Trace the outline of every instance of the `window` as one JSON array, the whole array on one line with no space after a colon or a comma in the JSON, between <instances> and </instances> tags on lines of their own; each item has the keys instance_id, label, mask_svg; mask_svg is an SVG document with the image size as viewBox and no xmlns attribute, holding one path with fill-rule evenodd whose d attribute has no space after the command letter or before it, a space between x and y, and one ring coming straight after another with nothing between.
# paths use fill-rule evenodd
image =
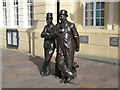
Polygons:
<instances>
[{"instance_id":1,"label":"window","mask_svg":"<svg viewBox=\"0 0 120 90\"><path fill-rule=\"evenodd\" d=\"M8 48L9 46L12 47L18 47L19 43L18 39L19 41L19 37L18 32L19 31L15 30L8 29L6 33L7 41L6 39Z\"/></svg>"},{"instance_id":2,"label":"window","mask_svg":"<svg viewBox=\"0 0 120 90\"><path fill-rule=\"evenodd\" d=\"M3 26L7 26L7 13L6 4L6 0L3 0L3 7L2 5L3 13Z\"/></svg>"},{"instance_id":3,"label":"window","mask_svg":"<svg viewBox=\"0 0 120 90\"><path fill-rule=\"evenodd\" d=\"M27 12L28 18L28 26L33 26L33 0L27 0L27 6L28 14Z\"/></svg>"},{"instance_id":4,"label":"window","mask_svg":"<svg viewBox=\"0 0 120 90\"><path fill-rule=\"evenodd\" d=\"M84 26L95 27L104 27L104 2L86 2L84 6Z\"/></svg>"},{"instance_id":5,"label":"window","mask_svg":"<svg viewBox=\"0 0 120 90\"><path fill-rule=\"evenodd\" d=\"M18 8L18 0L14 0L14 25L17 26L19 25L19 21Z\"/></svg>"},{"instance_id":6,"label":"window","mask_svg":"<svg viewBox=\"0 0 120 90\"><path fill-rule=\"evenodd\" d=\"M33 3L33 0L27 0L27 3Z\"/></svg>"}]
</instances>

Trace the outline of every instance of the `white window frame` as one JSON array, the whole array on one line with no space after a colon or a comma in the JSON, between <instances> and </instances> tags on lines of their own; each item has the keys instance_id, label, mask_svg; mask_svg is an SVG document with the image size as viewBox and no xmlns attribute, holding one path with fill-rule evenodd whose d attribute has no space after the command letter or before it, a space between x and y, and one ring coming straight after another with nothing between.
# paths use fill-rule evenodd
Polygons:
<instances>
[{"instance_id":1,"label":"white window frame","mask_svg":"<svg viewBox=\"0 0 120 90\"><path fill-rule=\"evenodd\" d=\"M17 4L18 0L14 0L14 26L17 27L19 26L19 13L18 2ZM18 8L18 12L17 10Z\"/></svg>"},{"instance_id":2,"label":"white window frame","mask_svg":"<svg viewBox=\"0 0 120 90\"><path fill-rule=\"evenodd\" d=\"M84 1L83 4L83 27L86 28L93 28L104 29L105 25L105 14L104 16L103 20L104 18L104 26L96 26L96 3L99 2L103 2L98 0L97 2L93 2L94 4L93 17L93 26L86 26L85 23L85 12L86 10L85 9L86 3L93 3L89 1ZM104 5L104 9L100 9L100 10L104 10L104 14L105 12L105 7ZM105 3L105 2L104 1L104 3Z\"/></svg>"},{"instance_id":3,"label":"white window frame","mask_svg":"<svg viewBox=\"0 0 120 90\"><path fill-rule=\"evenodd\" d=\"M33 11L33 0L27 0L27 19L28 17L27 23L28 27L32 28L34 24L34 18L33 14L34 16ZM31 9L31 5L32 7L32 12ZM32 13L32 17L31 19L31 15Z\"/></svg>"},{"instance_id":4,"label":"white window frame","mask_svg":"<svg viewBox=\"0 0 120 90\"><path fill-rule=\"evenodd\" d=\"M7 25L7 9L6 4L4 7L3 2L5 2L7 4L6 0L3 0L2 3L3 16L3 27L6 27Z\"/></svg>"}]
</instances>

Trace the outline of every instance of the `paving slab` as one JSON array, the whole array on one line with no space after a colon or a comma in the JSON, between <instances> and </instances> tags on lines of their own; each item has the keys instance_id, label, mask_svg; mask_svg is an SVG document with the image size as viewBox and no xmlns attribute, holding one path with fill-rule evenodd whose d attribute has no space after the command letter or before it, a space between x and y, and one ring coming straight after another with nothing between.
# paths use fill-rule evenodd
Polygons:
<instances>
[{"instance_id":1,"label":"paving slab","mask_svg":"<svg viewBox=\"0 0 120 90\"><path fill-rule=\"evenodd\" d=\"M75 58L75 60L79 65L80 66L77 70L77 77L74 79L68 84L61 84L59 79L55 78L54 73L55 67L54 69L55 63L54 58L52 58L52 60L50 64L51 66L52 75L46 77L42 77L40 74L40 72L44 59L39 56L35 56L30 54L27 52L13 50L7 49L2 49L2 88L118 88L118 65L115 65L107 63L94 61L84 59L80 58Z\"/></svg>"}]
</instances>

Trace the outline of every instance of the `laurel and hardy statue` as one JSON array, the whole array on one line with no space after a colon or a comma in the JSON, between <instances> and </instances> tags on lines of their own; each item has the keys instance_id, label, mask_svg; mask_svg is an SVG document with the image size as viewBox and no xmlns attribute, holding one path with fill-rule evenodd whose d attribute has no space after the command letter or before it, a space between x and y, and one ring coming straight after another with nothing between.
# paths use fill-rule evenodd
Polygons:
<instances>
[{"instance_id":1,"label":"laurel and hardy statue","mask_svg":"<svg viewBox=\"0 0 120 90\"><path fill-rule=\"evenodd\" d=\"M75 62L74 61L74 54L79 51L79 35L76 29L75 24L70 22L67 20L68 14L66 10L61 10L59 13L59 23L58 23L55 25L53 25L52 21L53 17L52 13L47 13L47 15L46 20L47 24L44 28L43 32L41 34L41 38L42 36L45 40L44 41L45 59L41 72L41 75L44 76L49 75L50 73L49 65L50 61L56 47L57 54L56 55L56 64L57 64L55 68L57 68L60 72L60 76L57 76L61 79L60 82L63 83L68 83L73 79L76 77L77 73L76 67L77 68L80 66Z\"/></svg>"}]
</instances>

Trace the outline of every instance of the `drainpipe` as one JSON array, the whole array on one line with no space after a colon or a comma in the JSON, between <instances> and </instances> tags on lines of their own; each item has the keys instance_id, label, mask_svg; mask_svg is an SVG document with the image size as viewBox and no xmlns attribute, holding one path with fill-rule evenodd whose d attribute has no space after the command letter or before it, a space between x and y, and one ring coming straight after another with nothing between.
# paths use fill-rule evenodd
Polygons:
<instances>
[{"instance_id":1,"label":"drainpipe","mask_svg":"<svg viewBox=\"0 0 120 90\"><path fill-rule=\"evenodd\" d=\"M57 0L57 23L59 23L59 17L60 5L60 0Z\"/></svg>"},{"instance_id":2,"label":"drainpipe","mask_svg":"<svg viewBox=\"0 0 120 90\"><path fill-rule=\"evenodd\" d=\"M31 34L30 36L31 33L29 31L29 52L31 55Z\"/></svg>"},{"instance_id":3,"label":"drainpipe","mask_svg":"<svg viewBox=\"0 0 120 90\"><path fill-rule=\"evenodd\" d=\"M61 78L61 72L58 67L56 62L55 64L55 77L60 78ZM57 23L59 23L59 17L60 5L60 0L57 0Z\"/></svg>"}]
</instances>

